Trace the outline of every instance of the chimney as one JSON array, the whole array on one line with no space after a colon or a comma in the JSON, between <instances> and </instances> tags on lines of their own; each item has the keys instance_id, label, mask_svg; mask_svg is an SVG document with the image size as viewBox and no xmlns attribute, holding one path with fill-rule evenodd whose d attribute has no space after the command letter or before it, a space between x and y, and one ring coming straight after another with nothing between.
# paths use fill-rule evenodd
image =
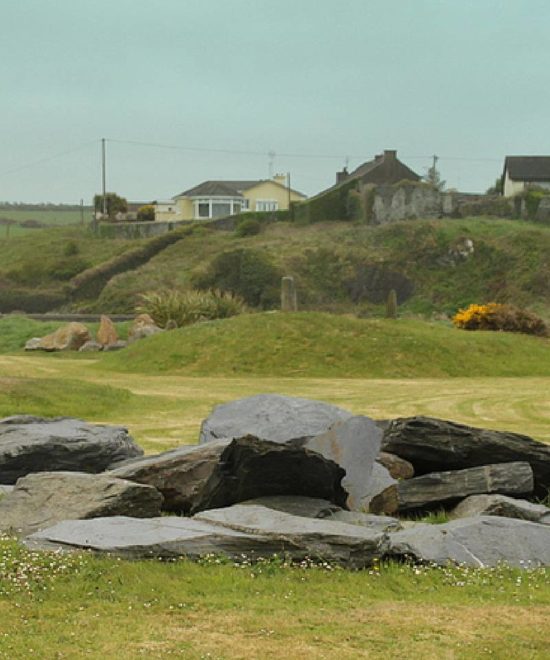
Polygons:
<instances>
[{"instance_id":1,"label":"chimney","mask_svg":"<svg viewBox=\"0 0 550 660\"><path fill-rule=\"evenodd\" d=\"M275 174L273 178L274 181L286 187L287 183L287 176L284 174Z\"/></svg>"},{"instance_id":2,"label":"chimney","mask_svg":"<svg viewBox=\"0 0 550 660\"><path fill-rule=\"evenodd\" d=\"M385 150L384 153L384 160L396 160L396 155L397 151L395 150Z\"/></svg>"},{"instance_id":3,"label":"chimney","mask_svg":"<svg viewBox=\"0 0 550 660\"><path fill-rule=\"evenodd\" d=\"M343 170L336 173L336 184L342 183L344 181L348 178L349 174L346 167L344 167Z\"/></svg>"}]
</instances>

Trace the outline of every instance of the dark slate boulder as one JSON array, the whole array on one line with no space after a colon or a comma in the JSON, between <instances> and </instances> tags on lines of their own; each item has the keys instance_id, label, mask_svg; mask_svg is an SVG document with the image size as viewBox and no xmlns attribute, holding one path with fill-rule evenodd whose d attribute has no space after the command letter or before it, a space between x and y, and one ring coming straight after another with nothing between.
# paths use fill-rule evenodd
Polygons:
<instances>
[{"instance_id":1,"label":"dark slate boulder","mask_svg":"<svg viewBox=\"0 0 550 660\"><path fill-rule=\"evenodd\" d=\"M535 481L535 493L544 496L550 488L550 446L526 436L514 433L482 429L433 418L419 416L393 420L386 428L382 443L383 451L394 453L412 463L417 475L446 470L456 470L488 464L522 461L528 462L533 470Z\"/></svg>"},{"instance_id":2,"label":"dark slate boulder","mask_svg":"<svg viewBox=\"0 0 550 660\"><path fill-rule=\"evenodd\" d=\"M337 421L345 420L352 417L351 413L336 406L319 401L273 394L261 394L217 406L202 424L199 439L200 444L219 439L242 437L249 434L264 440L282 443L300 438L310 438L324 433Z\"/></svg>"},{"instance_id":3,"label":"dark slate boulder","mask_svg":"<svg viewBox=\"0 0 550 660\"><path fill-rule=\"evenodd\" d=\"M501 563L521 568L531 568L545 566L550 566L550 526L521 520L491 516L476 516L438 525L428 524L418 524L410 528L390 534L389 558L442 565L453 563L476 567L494 567Z\"/></svg>"},{"instance_id":4,"label":"dark slate boulder","mask_svg":"<svg viewBox=\"0 0 550 660\"><path fill-rule=\"evenodd\" d=\"M492 495L473 495L463 500L453 509L449 513L449 517L454 519L463 518L479 515L489 515L527 520L533 522L550 525L550 508L543 505L530 502L522 499L518 499L498 494Z\"/></svg>"},{"instance_id":5,"label":"dark slate boulder","mask_svg":"<svg viewBox=\"0 0 550 660\"><path fill-rule=\"evenodd\" d=\"M194 446L187 446L155 456L143 458L111 471L109 475L155 486L165 497L164 509L189 515L202 510L227 506L241 501L268 495L300 495L328 500L340 506L345 506L347 493L340 484L345 472L335 463L312 451L304 449L261 440L252 436L231 440L222 440Z\"/></svg>"},{"instance_id":6,"label":"dark slate boulder","mask_svg":"<svg viewBox=\"0 0 550 660\"><path fill-rule=\"evenodd\" d=\"M12 531L20 535L26 535L67 519L84 519L109 516L124 515L136 517L151 517L160 516L161 510L162 496L155 488L108 476L71 472L46 472L27 475L19 479L13 491L0 501L0 532Z\"/></svg>"},{"instance_id":7,"label":"dark slate boulder","mask_svg":"<svg viewBox=\"0 0 550 660\"><path fill-rule=\"evenodd\" d=\"M331 520L306 518L261 506L248 504L238 504L230 507L201 512L194 517L195 520L216 524L244 533L258 535L275 540L283 539L290 544L303 548L306 556L315 559L340 563L350 567L360 568L370 565L387 551L388 537L385 533L362 526Z\"/></svg>"},{"instance_id":8,"label":"dark slate boulder","mask_svg":"<svg viewBox=\"0 0 550 660\"><path fill-rule=\"evenodd\" d=\"M55 471L78 471L90 473L99 473L109 468L112 464L125 459L142 455L144 451L136 445L126 429L120 427L88 423L74 418L54 418L48 419L32 416L23 415L0 419L0 482L7 484L14 484L18 478L34 472Z\"/></svg>"},{"instance_id":9,"label":"dark slate boulder","mask_svg":"<svg viewBox=\"0 0 550 660\"><path fill-rule=\"evenodd\" d=\"M530 494L533 489L533 473L529 463L523 462L504 463L452 471L436 472L398 482L383 491L371 500L370 510L375 513L394 513L398 511L426 510L448 506L470 495L499 493L523 496Z\"/></svg>"}]
</instances>

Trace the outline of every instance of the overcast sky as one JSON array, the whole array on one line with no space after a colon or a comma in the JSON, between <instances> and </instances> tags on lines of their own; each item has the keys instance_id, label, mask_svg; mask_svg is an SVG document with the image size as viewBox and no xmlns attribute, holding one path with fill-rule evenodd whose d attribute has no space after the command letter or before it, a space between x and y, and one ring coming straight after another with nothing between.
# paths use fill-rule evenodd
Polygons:
<instances>
[{"instance_id":1,"label":"overcast sky","mask_svg":"<svg viewBox=\"0 0 550 660\"><path fill-rule=\"evenodd\" d=\"M350 169L385 149L398 149L398 157L421 175L427 171L433 154L438 154L440 171L448 186L467 191L485 191L500 173L504 155L550 154L550 1L543 0L0 0L0 200L20 201L87 202L101 189L100 140L107 137L107 188L133 200L166 199L206 179L260 179L269 176L269 152L274 151L273 172L291 172L292 186L311 195L330 185L348 157Z\"/></svg>"}]
</instances>

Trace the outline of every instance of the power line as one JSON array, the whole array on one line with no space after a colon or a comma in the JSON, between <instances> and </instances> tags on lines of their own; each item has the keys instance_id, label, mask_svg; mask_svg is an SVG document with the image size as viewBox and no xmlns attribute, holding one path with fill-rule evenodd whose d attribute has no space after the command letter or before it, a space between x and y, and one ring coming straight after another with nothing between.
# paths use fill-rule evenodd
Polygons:
<instances>
[{"instance_id":1,"label":"power line","mask_svg":"<svg viewBox=\"0 0 550 660\"><path fill-rule=\"evenodd\" d=\"M94 140L82 144L69 150L64 151L48 157L43 158L39 160L31 162L3 172L0 172L0 176L2 176L21 171L25 169L31 168L36 166L62 157L76 152L88 147L93 144L96 144L100 141Z\"/></svg>"}]
</instances>

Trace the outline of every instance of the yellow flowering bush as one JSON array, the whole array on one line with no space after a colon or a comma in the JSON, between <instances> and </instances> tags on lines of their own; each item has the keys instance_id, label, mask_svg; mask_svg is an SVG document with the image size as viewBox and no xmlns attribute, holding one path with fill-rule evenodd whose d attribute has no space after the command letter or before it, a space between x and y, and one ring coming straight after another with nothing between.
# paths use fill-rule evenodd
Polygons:
<instances>
[{"instance_id":1,"label":"yellow flowering bush","mask_svg":"<svg viewBox=\"0 0 550 660\"><path fill-rule=\"evenodd\" d=\"M548 336L548 329L543 320L531 312L511 305L492 302L484 305L472 304L466 309L460 309L452 319L454 325L459 328L467 330L484 330L518 332L540 336Z\"/></svg>"}]
</instances>

